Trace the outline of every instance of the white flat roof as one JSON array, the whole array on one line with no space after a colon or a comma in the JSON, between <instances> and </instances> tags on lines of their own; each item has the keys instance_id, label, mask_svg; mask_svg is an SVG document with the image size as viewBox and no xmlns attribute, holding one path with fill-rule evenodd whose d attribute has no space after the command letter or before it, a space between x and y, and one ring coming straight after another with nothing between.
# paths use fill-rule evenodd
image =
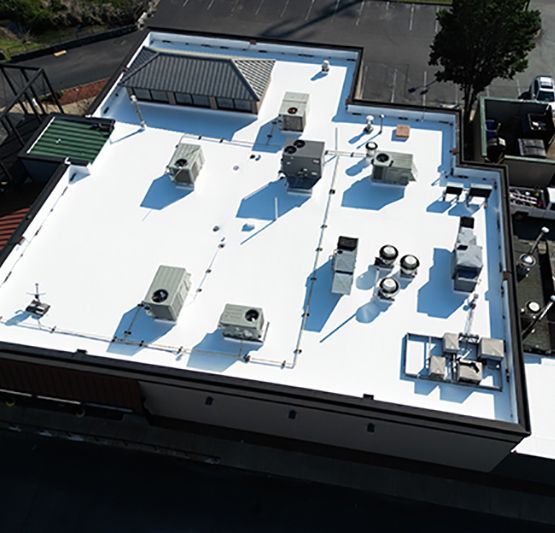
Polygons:
<instances>
[{"instance_id":1,"label":"white flat roof","mask_svg":"<svg viewBox=\"0 0 555 533\"><path fill-rule=\"evenodd\" d=\"M449 265L461 215L473 214L478 242L484 249L484 262L471 332L480 336L504 339L508 350L506 365L510 375L512 363L506 296L502 294L503 246L498 174L485 170L459 171L449 181L488 183L495 187L487 204L466 208L463 203L448 205L440 201L446 177L454 162L455 126L452 115L425 114L401 109L362 108L346 110L344 104L354 78L356 53L291 47L153 34L144 42L150 46L218 54L225 45L227 54L276 59L271 82L258 116L146 103L140 106L148 127L142 131L125 90L114 88L96 114L116 120L115 129L87 175L71 167L0 271L0 340L68 351L83 349L92 355L270 382L355 396L372 395L377 400L502 421L516 421L514 379L497 390L415 379L404 374L404 344L407 333L440 337L446 332L465 332L469 315L468 298L453 291ZM278 176L282 148L288 139L273 123L285 91L310 93L310 109L303 139L325 141L327 153L324 174L310 197L289 194ZM159 265L183 266L191 273L192 287L175 326L155 322L136 308L143 298ZM415 254L421 262L418 276L404 287L388 309L373 298L376 274L372 265L380 246L393 243L402 254ZM405 188L374 185L360 155L369 138L377 142L380 149L413 154L418 180ZM225 341L216 326L226 302L261 307L270 325L262 347ZM176 188L164 170L182 136L201 146L206 160L193 193ZM354 287L350 296L332 296L330 261L340 235L359 238ZM51 309L39 322L24 311L37 281ZM378 125L371 135L364 134L364 114L385 114L383 132ZM407 141L395 140L394 129L399 122L412 126ZM110 342L131 328L131 340L144 346ZM329 74L319 74L324 56L332 60ZM310 316L302 329L303 310L310 300ZM318 277L307 301L312 276Z\"/></svg>"}]
</instances>

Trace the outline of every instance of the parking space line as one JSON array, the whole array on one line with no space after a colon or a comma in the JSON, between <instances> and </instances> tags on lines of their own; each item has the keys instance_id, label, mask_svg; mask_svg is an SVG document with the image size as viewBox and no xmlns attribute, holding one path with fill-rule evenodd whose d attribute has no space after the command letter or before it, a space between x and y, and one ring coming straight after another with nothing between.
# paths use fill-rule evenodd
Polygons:
<instances>
[{"instance_id":1,"label":"parking space line","mask_svg":"<svg viewBox=\"0 0 555 533\"><path fill-rule=\"evenodd\" d=\"M336 0L336 1L333 13L331 18L333 19L335 17L335 13L336 14L341 0Z\"/></svg>"},{"instance_id":2,"label":"parking space line","mask_svg":"<svg viewBox=\"0 0 555 533\"><path fill-rule=\"evenodd\" d=\"M390 6L390 2L388 0L386 3L385 9L388 10L389 10Z\"/></svg>"},{"instance_id":3,"label":"parking space line","mask_svg":"<svg viewBox=\"0 0 555 533\"><path fill-rule=\"evenodd\" d=\"M282 18L286 11L289 4L290 0L286 0L286 1L282 10L280 14L280 18Z\"/></svg>"},{"instance_id":4,"label":"parking space line","mask_svg":"<svg viewBox=\"0 0 555 533\"><path fill-rule=\"evenodd\" d=\"M189 2L191 0L184 0L183 5L182 3L182 8L185 8Z\"/></svg>"},{"instance_id":5,"label":"parking space line","mask_svg":"<svg viewBox=\"0 0 555 533\"><path fill-rule=\"evenodd\" d=\"M436 7L435 14L435 18L434 33L437 34L439 29L439 22L437 16L437 15L439 11L439 7Z\"/></svg>"},{"instance_id":6,"label":"parking space line","mask_svg":"<svg viewBox=\"0 0 555 533\"><path fill-rule=\"evenodd\" d=\"M394 69L393 80L393 84L390 102L393 103L395 99L395 92L397 77L397 68Z\"/></svg>"},{"instance_id":7,"label":"parking space line","mask_svg":"<svg viewBox=\"0 0 555 533\"><path fill-rule=\"evenodd\" d=\"M490 89L489 85L486 89L486 94L489 98L490 94Z\"/></svg>"},{"instance_id":8,"label":"parking space line","mask_svg":"<svg viewBox=\"0 0 555 533\"><path fill-rule=\"evenodd\" d=\"M308 20L309 17L314 4L315 0L311 0L311 3L306 14L304 19L305 21Z\"/></svg>"},{"instance_id":9,"label":"parking space line","mask_svg":"<svg viewBox=\"0 0 555 533\"><path fill-rule=\"evenodd\" d=\"M360 7L357 19L356 20L355 25L358 26L360 22L360 18L361 18L365 3L365 0L362 0L361 4L360 2Z\"/></svg>"},{"instance_id":10,"label":"parking space line","mask_svg":"<svg viewBox=\"0 0 555 533\"><path fill-rule=\"evenodd\" d=\"M519 81L517 77L515 77L515 80L517 88L517 98L520 97L521 91L521 89Z\"/></svg>"},{"instance_id":11,"label":"parking space line","mask_svg":"<svg viewBox=\"0 0 555 533\"><path fill-rule=\"evenodd\" d=\"M207 10L210 10L213 5L215 1L216 0L211 0L207 7Z\"/></svg>"},{"instance_id":12,"label":"parking space line","mask_svg":"<svg viewBox=\"0 0 555 533\"><path fill-rule=\"evenodd\" d=\"M232 6L231 13L232 14L233 14L238 5L240 1L241 0L234 0L234 2Z\"/></svg>"},{"instance_id":13,"label":"parking space line","mask_svg":"<svg viewBox=\"0 0 555 533\"><path fill-rule=\"evenodd\" d=\"M427 88L427 70L424 71L423 80L423 85L422 104L424 107L426 104L426 99L428 86Z\"/></svg>"},{"instance_id":14,"label":"parking space line","mask_svg":"<svg viewBox=\"0 0 555 533\"><path fill-rule=\"evenodd\" d=\"M409 21L409 31L412 31L413 27L414 18L415 8L415 4L411 4L411 9Z\"/></svg>"},{"instance_id":15,"label":"parking space line","mask_svg":"<svg viewBox=\"0 0 555 533\"><path fill-rule=\"evenodd\" d=\"M264 2L264 0L261 0L260 3L257 8L255 12L255 16L257 16L259 13Z\"/></svg>"}]
</instances>

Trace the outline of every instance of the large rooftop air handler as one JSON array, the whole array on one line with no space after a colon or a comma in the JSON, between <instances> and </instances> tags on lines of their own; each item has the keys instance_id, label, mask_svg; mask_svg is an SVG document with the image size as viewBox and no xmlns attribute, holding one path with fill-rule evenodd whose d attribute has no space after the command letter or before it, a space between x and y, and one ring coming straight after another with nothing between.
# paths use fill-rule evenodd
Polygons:
<instances>
[{"instance_id":1,"label":"large rooftop air handler","mask_svg":"<svg viewBox=\"0 0 555 533\"><path fill-rule=\"evenodd\" d=\"M352 286L358 248L358 239L344 236L339 236L337 247L333 256L332 265L333 275L331 292L335 294L344 295L350 294Z\"/></svg>"},{"instance_id":2,"label":"large rooftop air handler","mask_svg":"<svg viewBox=\"0 0 555 533\"><path fill-rule=\"evenodd\" d=\"M175 322L182 308L191 285L190 279L190 275L184 268L161 265L159 268L143 301L143 305L147 313L156 319L171 321Z\"/></svg>"},{"instance_id":3,"label":"large rooftop air handler","mask_svg":"<svg viewBox=\"0 0 555 533\"><path fill-rule=\"evenodd\" d=\"M195 183L205 161L201 147L197 145L180 142L177 146L167 167L167 171L174 182L178 185L194 188Z\"/></svg>"},{"instance_id":4,"label":"large rooftop air handler","mask_svg":"<svg viewBox=\"0 0 555 533\"><path fill-rule=\"evenodd\" d=\"M454 291L471 292L476 288L483 265L482 252L482 247L477 244L477 240L474 231L474 219L470 217L461 217L459 229L452 258L452 277L454 281Z\"/></svg>"},{"instance_id":5,"label":"large rooftop air handler","mask_svg":"<svg viewBox=\"0 0 555 533\"><path fill-rule=\"evenodd\" d=\"M301 132L303 131L306 124L309 100L309 95L305 93L286 92L282 101L279 113L279 122L282 131Z\"/></svg>"},{"instance_id":6,"label":"large rooftop air handler","mask_svg":"<svg viewBox=\"0 0 555 533\"><path fill-rule=\"evenodd\" d=\"M221 328L223 336L232 339L244 341L248 341L263 342L264 338L265 325L265 321L262 309L254 307L232 304L226 304L219 321L219 328Z\"/></svg>"},{"instance_id":7,"label":"large rooftop air handler","mask_svg":"<svg viewBox=\"0 0 555 533\"><path fill-rule=\"evenodd\" d=\"M406 186L410 182L416 180L416 169L413 160L413 155L393 152L378 152L374 158L373 163L373 167L372 180L376 182L380 182L388 184Z\"/></svg>"},{"instance_id":8,"label":"large rooftop air handler","mask_svg":"<svg viewBox=\"0 0 555 533\"><path fill-rule=\"evenodd\" d=\"M294 141L292 145L284 147L281 163L281 172L286 176L289 190L307 193L311 193L311 190L321 177L323 172L324 160L325 143L320 141L312 141L299 139Z\"/></svg>"}]
</instances>

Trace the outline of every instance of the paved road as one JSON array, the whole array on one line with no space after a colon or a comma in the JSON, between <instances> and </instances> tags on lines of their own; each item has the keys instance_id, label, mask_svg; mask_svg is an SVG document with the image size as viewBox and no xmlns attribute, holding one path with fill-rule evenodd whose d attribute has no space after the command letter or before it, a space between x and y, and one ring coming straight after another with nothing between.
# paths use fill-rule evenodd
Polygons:
<instances>
[{"instance_id":1,"label":"paved road","mask_svg":"<svg viewBox=\"0 0 555 533\"><path fill-rule=\"evenodd\" d=\"M363 81L363 97L373 100L402 103L437 104L454 104L459 102L459 95L455 87L449 84L432 84L425 95L420 90L409 92L411 88L424 86L433 80L434 69L427 65L429 46L437 29L435 17L438 6L400 3L377 0L163 0L150 24L183 29L261 36L333 44L364 46ZM43 66L56 87L68 87L109 76L120 63L138 35L132 34L120 38L93 44L72 50L60 58L49 56L24 62L28 64ZM503 97L518 97L536 74L542 73L555 75L555 3L551 0L532 0L532 5L543 12L543 30L531 55L529 69L511 81L498 80L488 89L487 94Z\"/></svg>"},{"instance_id":2,"label":"paved road","mask_svg":"<svg viewBox=\"0 0 555 533\"><path fill-rule=\"evenodd\" d=\"M415 531L460 533L467 532L542 533L550 530L542 526L384 498L363 492L251 475L219 467L199 465L168 458L112 450L79 443L61 442L10 433L0 433L0 468L2 483L0 506L0 529L1 533L128 532L187 532L294 533L352 531Z\"/></svg>"},{"instance_id":3,"label":"paved road","mask_svg":"<svg viewBox=\"0 0 555 533\"><path fill-rule=\"evenodd\" d=\"M72 87L110 77L120 64L138 37L138 31L124 36L86 45L68 50L64 56L56 57L51 54L21 62L22 65L37 66L44 68L52 84L56 89Z\"/></svg>"}]
</instances>

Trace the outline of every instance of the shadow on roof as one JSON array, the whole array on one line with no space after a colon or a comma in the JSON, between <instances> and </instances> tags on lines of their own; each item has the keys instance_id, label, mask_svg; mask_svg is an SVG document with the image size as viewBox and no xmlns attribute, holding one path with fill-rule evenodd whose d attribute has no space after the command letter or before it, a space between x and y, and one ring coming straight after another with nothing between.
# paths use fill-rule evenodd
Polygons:
<instances>
[{"instance_id":1,"label":"shadow on roof","mask_svg":"<svg viewBox=\"0 0 555 533\"><path fill-rule=\"evenodd\" d=\"M243 361L243 356L250 354L260 348L263 344L234 341L224 338L220 330L216 330L205 335L201 342L196 345L191 352L187 364L189 367L214 372L222 372L235 363Z\"/></svg>"},{"instance_id":2,"label":"shadow on roof","mask_svg":"<svg viewBox=\"0 0 555 533\"><path fill-rule=\"evenodd\" d=\"M138 306L134 306L123 314L117 327L113 337L113 341L106 352L132 356L142 349L144 345L155 343L160 338L170 331L174 327L173 323L157 321L147 315L144 309ZM128 344L122 341L128 341Z\"/></svg>"},{"instance_id":3,"label":"shadow on roof","mask_svg":"<svg viewBox=\"0 0 555 533\"><path fill-rule=\"evenodd\" d=\"M421 287L418 292L418 300L417 311L438 318L446 318L452 315L464 302L466 298L465 294L457 293L453 291L453 282L451 276L451 270L452 252L446 249L434 248L433 257L433 262L428 274L429 278L426 284Z\"/></svg>"},{"instance_id":4,"label":"shadow on roof","mask_svg":"<svg viewBox=\"0 0 555 533\"><path fill-rule=\"evenodd\" d=\"M183 188L175 185L167 174L163 174L152 181L148 190L140 205L143 208L160 210L188 196L192 191L192 189Z\"/></svg>"},{"instance_id":5,"label":"shadow on roof","mask_svg":"<svg viewBox=\"0 0 555 533\"><path fill-rule=\"evenodd\" d=\"M276 211L276 198L277 200L277 216L281 217L293 209L299 207L305 203L309 198L308 196L288 193L285 179L278 179L267 184L261 188L242 199L236 216L239 218L244 218L264 220L274 220Z\"/></svg>"},{"instance_id":6,"label":"shadow on roof","mask_svg":"<svg viewBox=\"0 0 555 533\"><path fill-rule=\"evenodd\" d=\"M315 279L312 291L308 316L304 326L305 330L317 332L321 332L342 296L331 293L332 281L332 272L331 259L330 259L312 272L308 277L306 283L305 306L312 283L312 279Z\"/></svg>"},{"instance_id":7,"label":"shadow on roof","mask_svg":"<svg viewBox=\"0 0 555 533\"><path fill-rule=\"evenodd\" d=\"M341 204L344 207L360 209L364 209L379 210L391 203L401 200L404 196L404 188L395 186L375 185L371 182L368 176L366 176L355 182L344 192Z\"/></svg>"}]
</instances>

